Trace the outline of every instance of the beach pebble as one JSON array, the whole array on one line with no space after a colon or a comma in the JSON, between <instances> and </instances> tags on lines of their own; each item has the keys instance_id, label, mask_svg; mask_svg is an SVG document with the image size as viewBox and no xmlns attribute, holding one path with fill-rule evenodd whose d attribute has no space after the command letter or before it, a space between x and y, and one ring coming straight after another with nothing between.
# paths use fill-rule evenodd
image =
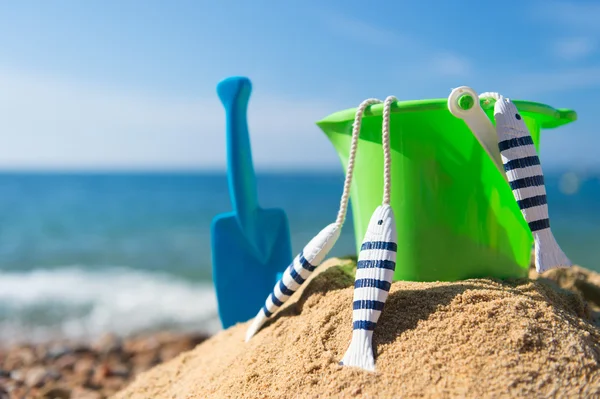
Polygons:
<instances>
[{"instance_id":1,"label":"beach pebble","mask_svg":"<svg viewBox=\"0 0 600 399\"><path fill-rule=\"evenodd\" d=\"M109 375L114 377L127 378L130 376L130 372L129 368L122 364L115 364L109 366Z\"/></svg>"},{"instance_id":2,"label":"beach pebble","mask_svg":"<svg viewBox=\"0 0 600 399\"><path fill-rule=\"evenodd\" d=\"M78 387L77 387L72 390L70 399L103 399L106 397L101 393L96 391Z\"/></svg>"},{"instance_id":3,"label":"beach pebble","mask_svg":"<svg viewBox=\"0 0 600 399\"><path fill-rule=\"evenodd\" d=\"M116 393L116 392L125 387L125 385L126 381L124 379L117 377L108 377L103 380L103 385L102 383L103 390L105 393L112 394Z\"/></svg>"},{"instance_id":4,"label":"beach pebble","mask_svg":"<svg viewBox=\"0 0 600 399\"><path fill-rule=\"evenodd\" d=\"M69 399L72 397L70 389L57 387L53 387L42 390L38 396L43 399Z\"/></svg>"},{"instance_id":5,"label":"beach pebble","mask_svg":"<svg viewBox=\"0 0 600 399\"><path fill-rule=\"evenodd\" d=\"M96 351L102 354L108 354L118 352L122 349L122 340L114 334L109 333L105 334L101 337L93 344L92 348Z\"/></svg>"},{"instance_id":6,"label":"beach pebble","mask_svg":"<svg viewBox=\"0 0 600 399\"><path fill-rule=\"evenodd\" d=\"M22 386L23 384L11 379L0 379L0 387L4 388L9 393L19 386Z\"/></svg>"},{"instance_id":7,"label":"beach pebble","mask_svg":"<svg viewBox=\"0 0 600 399\"><path fill-rule=\"evenodd\" d=\"M6 369L10 369L12 370L25 367L28 367L34 364L36 360L36 356L34 351L30 348L21 346L13 349L7 353L3 361L2 367Z\"/></svg>"},{"instance_id":8,"label":"beach pebble","mask_svg":"<svg viewBox=\"0 0 600 399\"><path fill-rule=\"evenodd\" d=\"M92 374L94 367L96 361L92 358L86 357L78 360L75 364L74 368L74 372L77 376L84 377L88 377Z\"/></svg>"},{"instance_id":9,"label":"beach pebble","mask_svg":"<svg viewBox=\"0 0 600 399\"><path fill-rule=\"evenodd\" d=\"M160 348L161 342L156 337L152 336L143 337L133 340L129 340L124 343L124 351L132 353L138 353L156 350Z\"/></svg>"},{"instance_id":10,"label":"beach pebble","mask_svg":"<svg viewBox=\"0 0 600 399\"><path fill-rule=\"evenodd\" d=\"M56 369L50 368L45 370L47 371L47 373L46 378L47 376L47 380L59 380L62 376L62 374L58 371Z\"/></svg>"},{"instance_id":11,"label":"beach pebble","mask_svg":"<svg viewBox=\"0 0 600 399\"><path fill-rule=\"evenodd\" d=\"M29 366L33 364L36 360L36 355L33 349L28 347L26 347L21 349L21 350L17 352L18 357L21 361L24 367L25 366Z\"/></svg>"},{"instance_id":12,"label":"beach pebble","mask_svg":"<svg viewBox=\"0 0 600 399\"><path fill-rule=\"evenodd\" d=\"M147 370L160 362L159 354L155 351L147 351L149 352L141 353L137 354L133 359L134 369L136 374L143 371Z\"/></svg>"},{"instance_id":13,"label":"beach pebble","mask_svg":"<svg viewBox=\"0 0 600 399\"><path fill-rule=\"evenodd\" d=\"M18 382L23 382L25 379L25 375L24 371L20 370L13 370L10 374L10 378L15 381Z\"/></svg>"},{"instance_id":14,"label":"beach pebble","mask_svg":"<svg viewBox=\"0 0 600 399\"><path fill-rule=\"evenodd\" d=\"M46 351L45 356L46 359L49 360L55 359L71 353L73 352L72 349L65 345L53 345Z\"/></svg>"},{"instance_id":15,"label":"beach pebble","mask_svg":"<svg viewBox=\"0 0 600 399\"><path fill-rule=\"evenodd\" d=\"M106 364L101 364L95 368L91 380L92 385L97 386L102 386L105 378L109 376L110 369L109 368Z\"/></svg>"},{"instance_id":16,"label":"beach pebble","mask_svg":"<svg viewBox=\"0 0 600 399\"><path fill-rule=\"evenodd\" d=\"M43 385L44 381L49 375L48 371L44 367L40 366L36 366L28 370L25 376L25 381L24 379L25 384L29 387L38 387Z\"/></svg>"},{"instance_id":17,"label":"beach pebble","mask_svg":"<svg viewBox=\"0 0 600 399\"><path fill-rule=\"evenodd\" d=\"M59 358L54 362L54 366L59 370L73 370L76 363L78 359L76 355L72 354L67 354L69 355L62 356Z\"/></svg>"},{"instance_id":18,"label":"beach pebble","mask_svg":"<svg viewBox=\"0 0 600 399\"><path fill-rule=\"evenodd\" d=\"M26 387L15 387L14 389L10 391L10 398L13 399L27 399L31 397L30 394L30 389Z\"/></svg>"}]
</instances>

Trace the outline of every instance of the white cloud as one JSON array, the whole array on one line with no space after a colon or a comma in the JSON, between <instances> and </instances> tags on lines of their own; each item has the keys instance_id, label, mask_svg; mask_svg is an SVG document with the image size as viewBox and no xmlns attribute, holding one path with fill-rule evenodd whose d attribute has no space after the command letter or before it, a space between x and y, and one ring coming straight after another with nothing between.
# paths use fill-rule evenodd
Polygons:
<instances>
[{"instance_id":1,"label":"white cloud","mask_svg":"<svg viewBox=\"0 0 600 399\"><path fill-rule=\"evenodd\" d=\"M558 57L567 60L575 60L584 58L592 54L596 49L597 44L595 40L589 37L575 37L573 38L566 38L558 40L555 44L554 47L555 52Z\"/></svg>"},{"instance_id":2,"label":"white cloud","mask_svg":"<svg viewBox=\"0 0 600 399\"><path fill-rule=\"evenodd\" d=\"M559 71L547 72L524 73L511 76L509 84L507 81L507 91L512 92L514 97L522 96L524 97L546 93L566 91L578 89L587 89L600 86L600 67L589 67L585 68L578 68L564 69Z\"/></svg>"},{"instance_id":3,"label":"white cloud","mask_svg":"<svg viewBox=\"0 0 600 399\"><path fill-rule=\"evenodd\" d=\"M0 168L223 168L225 164L225 122L223 109L215 92L201 94L195 98L166 97L161 95L131 92L127 90L106 88L101 85L69 81L41 75L0 69L0 131L2 135L2 149L0 157ZM249 106L249 123L254 161L258 170L275 166L285 168L330 166L340 167L334 149L314 122L341 108L320 100L302 100L265 93L255 84Z\"/></svg>"},{"instance_id":4,"label":"white cloud","mask_svg":"<svg viewBox=\"0 0 600 399\"><path fill-rule=\"evenodd\" d=\"M434 72L441 76L446 76L461 77L466 76L470 73L472 69L470 61L466 58L459 55L447 52L437 54L432 58L431 63L433 72Z\"/></svg>"},{"instance_id":5,"label":"white cloud","mask_svg":"<svg viewBox=\"0 0 600 399\"><path fill-rule=\"evenodd\" d=\"M600 3L594 3L554 1L542 1L536 2L531 11L534 19L556 27L565 37L560 38L553 43L552 49L555 55L560 58L571 61L583 59L596 51L600 40L600 7Z\"/></svg>"},{"instance_id":6,"label":"white cloud","mask_svg":"<svg viewBox=\"0 0 600 399\"><path fill-rule=\"evenodd\" d=\"M379 46L383 48L398 50L399 49L410 53L411 64L418 70L426 70L441 77L449 77L463 76L472 70L471 63L465 56L449 51L442 51L425 43L415 35L406 34L362 20L342 15L338 12L328 11L323 11L316 14L321 21L329 31L340 37L371 46Z\"/></svg>"},{"instance_id":7,"label":"white cloud","mask_svg":"<svg viewBox=\"0 0 600 399\"><path fill-rule=\"evenodd\" d=\"M366 44L387 47L408 46L414 41L410 38L402 35L397 32L357 19L342 15L338 12L317 13L323 24L332 32L342 37Z\"/></svg>"},{"instance_id":8,"label":"white cloud","mask_svg":"<svg viewBox=\"0 0 600 399\"><path fill-rule=\"evenodd\" d=\"M555 1L539 1L532 11L534 16L542 18L559 25L568 26L579 31L586 31L600 33L600 24L597 23L600 21L600 3L596 2L592 3Z\"/></svg>"}]
</instances>

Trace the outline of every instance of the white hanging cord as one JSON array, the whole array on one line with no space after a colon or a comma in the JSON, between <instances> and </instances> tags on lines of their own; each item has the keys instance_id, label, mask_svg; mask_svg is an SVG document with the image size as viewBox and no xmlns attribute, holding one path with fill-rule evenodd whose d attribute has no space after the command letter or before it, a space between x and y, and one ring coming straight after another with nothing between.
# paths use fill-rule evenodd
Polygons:
<instances>
[{"instance_id":1,"label":"white hanging cord","mask_svg":"<svg viewBox=\"0 0 600 399\"><path fill-rule=\"evenodd\" d=\"M339 227L343 224L346 216L354 166L354 164L357 148L363 113L370 105L375 104L382 103L382 100L371 98L363 101L357 109L353 126L352 136L347 168L342 197L341 198L339 211L337 217L336 223Z\"/></svg>"},{"instance_id":2,"label":"white hanging cord","mask_svg":"<svg viewBox=\"0 0 600 399\"><path fill-rule=\"evenodd\" d=\"M480 94L479 93L479 98L492 98L496 100L498 100L501 96L499 93L495 92L485 92Z\"/></svg>"},{"instance_id":3,"label":"white hanging cord","mask_svg":"<svg viewBox=\"0 0 600 399\"><path fill-rule=\"evenodd\" d=\"M501 96L499 93L495 92L483 92L485 93L481 93L479 96L480 99L486 99L488 104L489 104L489 99L493 99L497 101L499 100Z\"/></svg>"},{"instance_id":4,"label":"white hanging cord","mask_svg":"<svg viewBox=\"0 0 600 399\"><path fill-rule=\"evenodd\" d=\"M388 96L384 103L382 129L382 143L384 155L384 184L383 205L390 205L391 183L391 161L390 138L390 120L391 106L393 102L397 101L397 98L393 96Z\"/></svg>"}]
</instances>

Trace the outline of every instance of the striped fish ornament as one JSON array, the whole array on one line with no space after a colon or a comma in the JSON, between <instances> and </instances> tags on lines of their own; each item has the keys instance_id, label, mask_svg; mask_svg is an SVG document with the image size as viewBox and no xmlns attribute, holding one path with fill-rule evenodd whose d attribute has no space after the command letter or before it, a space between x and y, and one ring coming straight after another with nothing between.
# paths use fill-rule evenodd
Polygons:
<instances>
[{"instance_id":1,"label":"striped fish ornament","mask_svg":"<svg viewBox=\"0 0 600 399\"><path fill-rule=\"evenodd\" d=\"M290 298L324 259L336 243L338 239L346 217L349 199L355 159L363 114L368 107L381 101L374 98L370 98L363 101L357 108L352 130L352 135L345 180L339 209L336 221L323 229L306 245L284 272L283 275L267 298L265 304L254 318L247 330L245 340L249 341L269 318Z\"/></svg>"},{"instance_id":2,"label":"striped fish ornament","mask_svg":"<svg viewBox=\"0 0 600 399\"><path fill-rule=\"evenodd\" d=\"M570 267L572 264L559 246L550 228L550 224L544 178L541 164L531 136L517 108L510 99L499 96L494 106L494 115L499 145L499 149L506 174L515 199L534 237L535 264L537 272L541 273L547 270L559 267Z\"/></svg>"},{"instance_id":3,"label":"striped fish ornament","mask_svg":"<svg viewBox=\"0 0 600 399\"><path fill-rule=\"evenodd\" d=\"M390 205L386 204L378 206L371 218L359 253L355 280L353 302L353 329L351 342L340 364L345 366L358 367L368 371L374 371L375 369L372 341L373 332L376 326L388 296L395 270L397 247L397 236L393 211Z\"/></svg>"},{"instance_id":4,"label":"striped fish ornament","mask_svg":"<svg viewBox=\"0 0 600 399\"><path fill-rule=\"evenodd\" d=\"M341 226L336 223L332 223L320 231L303 249L295 258L285 271L282 277L276 284L271 293L267 298L264 305L256 315L246 333L245 341L248 342L262 326L297 290L324 259L335 244L341 232Z\"/></svg>"}]
</instances>

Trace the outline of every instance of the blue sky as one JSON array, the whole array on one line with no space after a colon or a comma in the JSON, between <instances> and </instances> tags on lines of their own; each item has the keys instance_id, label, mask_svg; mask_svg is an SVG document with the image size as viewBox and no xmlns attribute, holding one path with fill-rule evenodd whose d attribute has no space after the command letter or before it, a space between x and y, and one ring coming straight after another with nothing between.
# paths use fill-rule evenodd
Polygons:
<instances>
[{"instance_id":1,"label":"blue sky","mask_svg":"<svg viewBox=\"0 0 600 399\"><path fill-rule=\"evenodd\" d=\"M596 126L600 89L600 3L591 1L565 2L543 1L464 2L422 1L367 2L361 1L175 1L41 1L0 2L0 130L2 134L1 169L170 169L225 168L224 115L215 92L217 82L230 75L247 75L253 82L249 121L256 169L294 169L308 167L341 170L335 152L315 122L333 112L355 106L366 98L393 95L403 100L447 97L452 87L469 85L479 92L497 91L509 97L543 102L558 108L574 108L580 119L572 125L542 132L542 156L545 167L600 168L600 132Z\"/></svg>"}]
</instances>

